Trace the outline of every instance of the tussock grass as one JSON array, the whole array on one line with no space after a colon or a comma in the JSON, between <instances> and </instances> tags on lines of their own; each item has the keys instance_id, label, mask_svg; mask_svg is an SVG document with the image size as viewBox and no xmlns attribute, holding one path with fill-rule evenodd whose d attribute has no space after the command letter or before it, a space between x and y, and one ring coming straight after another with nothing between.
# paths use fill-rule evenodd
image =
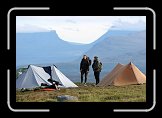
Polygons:
<instances>
[{"instance_id":1,"label":"tussock grass","mask_svg":"<svg viewBox=\"0 0 162 118\"><path fill-rule=\"evenodd\" d=\"M146 84L140 85L132 85L116 87L117 86L100 87L96 87L94 84L88 83L87 86L82 85L79 83L75 83L80 87L76 88L65 88L67 89L61 88L61 90L49 91L29 91L23 92L17 91L16 94L16 102L57 102L57 98L55 97L62 95L69 95L78 97L78 101L65 101L68 102L146 102Z\"/></svg>"}]
</instances>

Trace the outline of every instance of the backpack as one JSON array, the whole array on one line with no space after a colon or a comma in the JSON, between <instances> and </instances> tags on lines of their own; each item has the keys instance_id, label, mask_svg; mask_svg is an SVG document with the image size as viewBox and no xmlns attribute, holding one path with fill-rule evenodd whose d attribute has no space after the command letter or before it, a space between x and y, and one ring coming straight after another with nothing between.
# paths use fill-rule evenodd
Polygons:
<instances>
[{"instance_id":1,"label":"backpack","mask_svg":"<svg viewBox=\"0 0 162 118\"><path fill-rule=\"evenodd\" d=\"M98 66L98 70L101 71L102 69L102 64L99 60Z\"/></svg>"},{"instance_id":2,"label":"backpack","mask_svg":"<svg viewBox=\"0 0 162 118\"><path fill-rule=\"evenodd\" d=\"M102 69L102 64L99 60L96 64L95 63L93 67L94 71L101 71Z\"/></svg>"}]
</instances>

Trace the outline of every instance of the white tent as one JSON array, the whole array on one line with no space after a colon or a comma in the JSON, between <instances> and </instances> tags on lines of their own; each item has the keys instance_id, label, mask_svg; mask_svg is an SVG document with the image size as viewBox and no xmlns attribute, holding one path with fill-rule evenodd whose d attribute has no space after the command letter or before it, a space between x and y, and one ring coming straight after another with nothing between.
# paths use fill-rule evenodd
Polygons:
<instances>
[{"instance_id":1,"label":"white tent","mask_svg":"<svg viewBox=\"0 0 162 118\"><path fill-rule=\"evenodd\" d=\"M16 88L33 88L41 86L41 83L46 83L47 85L51 85L50 81L49 83L48 80L52 75L52 79L58 81L59 81L60 84L62 84L62 87L79 87L76 85L70 80L54 66L51 66L51 75L45 71L42 67L38 67L33 65L30 65L26 72L25 72L19 76L17 80L16 81Z\"/></svg>"},{"instance_id":2,"label":"white tent","mask_svg":"<svg viewBox=\"0 0 162 118\"><path fill-rule=\"evenodd\" d=\"M51 70L52 72L51 73L52 79L57 81L63 85L65 87L79 87L76 85L69 79L59 70L54 66L51 66Z\"/></svg>"}]
</instances>

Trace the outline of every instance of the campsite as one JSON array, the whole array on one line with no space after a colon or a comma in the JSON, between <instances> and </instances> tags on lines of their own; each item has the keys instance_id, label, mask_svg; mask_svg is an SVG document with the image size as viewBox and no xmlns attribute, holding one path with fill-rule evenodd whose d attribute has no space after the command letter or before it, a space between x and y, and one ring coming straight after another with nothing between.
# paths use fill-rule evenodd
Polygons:
<instances>
[{"instance_id":1,"label":"campsite","mask_svg":"<svg viewBox=\"0 0 162 118\"><path fill-rule=\"evenodd\" d=\"M62 102L62 99L66 98L64 102L146 102L146 86L147 82L146 75L146 16L79 16L45 16L16 16L16 79L15 83L16 97L16 102ZM100 65L100 69L93 65Z\"/></svg>"},{"instance_id":2,"label":"campsite","mask_svg":"<svg viewBox=\"0 0 162 118\"><path fill-rule=\"evenodd\" d=\"M131 63L125 64L127 65L117 64L111 72L107 74L97 86L93 83L87 83L87 85L82 84L78 82L79 83L74 83L69 79L58 69L54 66L43 67L39 67L32 65L29 66L27 70L22 73L18 78L16 82L17 89L16 96L16 101L19 102L57 102L57 96L63 95L67 95L74 96L78 98L77 100L68 100L65 102L145 102L146 100L146 77L134 64L130 62ZM46 80L51 77L50 76L54 79L58 81L63 85L60 90L54 90L46 89L48 90L43 90L41 86L41 82L46 82L47 84L51 84Z\"/></svg>"}]
</instances>

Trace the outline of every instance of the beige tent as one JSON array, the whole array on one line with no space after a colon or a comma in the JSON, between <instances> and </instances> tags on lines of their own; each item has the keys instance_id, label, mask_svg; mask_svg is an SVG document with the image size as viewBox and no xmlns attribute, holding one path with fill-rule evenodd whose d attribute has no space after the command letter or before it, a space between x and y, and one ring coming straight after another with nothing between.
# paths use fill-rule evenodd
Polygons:
<instances>
[{"instance_id":1,"label":"beige tent","mask_svg":"<svg viewBox=\"0 0 162 118\"><path fill-rule=\"evenodd\" d=\"M111 85L120 86L124 85L137 84L141 84L146 83L146 77L131 61L130 63L126 65L119 64L118 63L115 67L108 75L106 75L98 85L99 86L106 86Z\"/></svg>"}]
</instances>

